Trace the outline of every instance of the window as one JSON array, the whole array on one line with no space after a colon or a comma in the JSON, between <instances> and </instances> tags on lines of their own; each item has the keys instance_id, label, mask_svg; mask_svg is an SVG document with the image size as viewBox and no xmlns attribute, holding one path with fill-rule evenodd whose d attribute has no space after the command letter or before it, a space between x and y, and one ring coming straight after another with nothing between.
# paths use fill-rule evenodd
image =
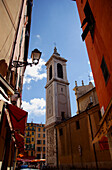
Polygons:
<instances>
[{"instance_id":1,"label":"window","mask_svg":"<svg viewBox=\"0 0 112 170\"><path fill-rule=\"evenodd\" d=\"M42 155L38 154L37 155L37 159L40 159L40 156Z\"/></svg>"},{"instance_id":2,"label":"window","mask_svg":"<svg viewBox=\"0 0 112 170\"><path fill-rule=\"evenodd\" d=\"M39 139L40 138L40 134L38 134Z\"/></svg>"},{"instance_id":3,"label":"window","mask_svg":"<svg viewBox=\"0 0 112 170\"><path fill-rule=\"evenodd\" d=\"M34 141L34 138L32 138L32 141Z\"/></svg>"},{"instance_id":4,"label":"window","mask_svg":"<svg viewBox=\"0 0 112 170\"><path fill-rule=\"evenodd\" d=\"M61 127L59 130L59 135L62 136L63 134L63 129Z\"/></svg>"},{"instance_id":5,"label":"window","mask_svg":"<svg viewBox=\"0 0 112 170\"><path fill-rule=\"evenodd\" d=\"M37 151L41 152L39 151L41 151L41 147L37 147Z\"/></svg>"},{"instance_id":6,"label":"window","mask_svg":"<svg viewBox=\"0 0 112 170\"><path fill-rule=\"evenodd\" d=\"M61 88L61 92L63 92L63 88Z\"/></svg>"},{"instance_id":7,"label":"window","mask_svg":"<svg viewBox=\"0 0 112 170\"><path fill-rule=\"evenodd\" d=\"M30 130L30 127L28 127L28 130Z\"/></svg>"},{"instance_id":8,"label":"window","mask_svg":"<svg viewBox=\"0 0 112 170\"><path fill-rule=\"evenodd\" d=\"M30 136L30 133L28 131L27 136Z\"/></svg>"},{"instance_id":9,"label":"window","mask_svg":"<svg viewBox=\"0 0 112 170\"><path fill-rule=\"evenodd\" d=\"M41 144L41 140L37 140L37 144Z\"/></svg>"},{"instance_id":10,"label":"window","mask_svg":"<svg viewBox=\"0 0 112 170\"><path fill-rule=\"evenodd\" d=\"M45 134L43 134L43 138L45 138Z\"/></svg>"},{"instance_id":11,"label":"window","mask_svg":"<svg viewBox=\"0 0 112 170\"><path fill-rule=\"evenodd\" d=\"M33 156L33 151L31 151L31 156Z\"/></svg>"},{"instance_id":12,"label":"window","mask_svg":"<svg viewBox=\"0 0 112 170\"><path fill-rule=\"evenodd\" d=\"M34 132L32 132L32 135L34 135Z\"/></svg>"},{"instance_id":13,"label":"window","mask_svg":"<svg viewBox=\"0 0 112 170\"><path fill-rule=\"evenodd\" d=\"M43 132L45 132L45 128L43 128Z\"/></svg>"},{"instance_id":14,"label":"window","mask_svg":"<svg viewBox=\"0 0 112 170\"><path fill-rule=\"evenodd\" d=\"M61 112L62 120L65 120L65 112Z\"/></svg>"},{"instance_id":15,"label":"window","mask_svg":"<svg viewBox=\"0 0 112 170\"><path fill-rule=\"evenodd\" d=\"M35 149L35 144L33 144L33 149Z\"/></svg>"},{"instance_id":16,"label":"window","mask_svg":"<svg viewBox=\"0 0 112 170\"><path fill-rule=\"evenodd\" d=\"M45 159L45 154L43 154L43 159Z\"/></svg>"},{"instance_id":17,"label":"window","mask_svg":"<svg viewBox=\"0 0 112 170\"><path fill-rule=\"evenodd\" d=\"M30 138L26 138L26 143L30 143Z\"/></svg>"},{"instance_id":18,"label":"window","mask_svg":"<svg viewBox=\"0 0 112 170\"><path fill-rule=\"evenodd\" d=\"M105 61L104 56L103 56L101 64L101 67L103 74L105 82L106 84L109 78L109 74L107 66Z\"/></svg>"},{"instance_id":19,"label":"window","mask_svg":"<svg viewBox=\"0 0 112 170\"><path fill-rule=\"evenodd\" d=\"M99 109L98 116L99 114L99 116L100 121L102 117L101 112Z\"/></svg>"},{"instance_id":20,"label":"window","mask_svg":"<svg viewBox=\"0 0 112 170\"><path fill-rule=\"evenodd\" d=\"M35 130L33 126L32 128L33 132Z\"/></svg>"},{"instance_id":21,"label":"window","mask_svg":"<svg viewBox=\"0 0 112 170\"><path fill-rule=\"evenodd\" d=\"M20 75L19 80L19 88L21 88L21 82L22 80Z\"/></svg>"},{"instance_id":22,"label":"window","mask_svg":"<svg viewBox=\"0 0 112 170\"><path fill-rule=\"evenodd\" d=\"M52 78L52 64L49 69L49 80L53 79Z\"/></svg>"},{"instance_id":23,"label":"window","mask_svg":"<svg viewBox=\"0 0 112 170\"><path fill-rule=\"evenodd\" d=\"M91 95L90 97L90 103L92 103L93 102L92 97Z\"/></svg>"},{"instance_id":24,"label":"window","mask_svg":"<svg viewBox=\"0 0 112 170\"><path fill-rule=\"evenodd\" d=\"M40 132L40 128L38 128L38 132Z\"/></svg>"},{"instance_id":25,"label":"window","mask_svg":"<svg viewBox=\"0 0 112 170\"><path fill-rule=\"evenodd\" d=\"M76 128L77 130L81 128L80 127L79 121L80 120L76 121Z\"/></svg>"},{"instance_id":26,"label":"window","mask_svg":"<svg viewBox=\"0 0 112 170\"><path fill-rule=\"evenodd\" d=\"M25 144L25 148L26 150L28 146L26 145L28 144Z\"/></svg>"},{"instance_id":27,"label":"window","mask_svg":"<svg viewBox=\"0 0 112 170\"><path fill-rule=\"evenodd\" d=\"M43 147L43 152L45 152L45 147Z\"/></svg>"},{"instance_id":28,"label":"window","mask_svg":"<svg viewBox=\"0 0 112 170\"><path fill-rule=\"evenodd\" d=\"M87 25L83 32L81 36L82 36L82 40L84 41L89 31L90 31L90 33L93 41L94 35L95 21L95 20L90 7L88 1L87 1L85 6L84 9L85 16L86 16L84 20L83 21L81 28L87 23Z\"/></svg>"},{"instance_id":29,"label":"window","mask_svg":"<svg viewBox=\"0 0 112 170\"><path fill-rule=\"evenodd\" d=\"M59 62L57 65L57 73L58 77L63 79L63 71L62 66Z\"/></svg>"}]
</instances>

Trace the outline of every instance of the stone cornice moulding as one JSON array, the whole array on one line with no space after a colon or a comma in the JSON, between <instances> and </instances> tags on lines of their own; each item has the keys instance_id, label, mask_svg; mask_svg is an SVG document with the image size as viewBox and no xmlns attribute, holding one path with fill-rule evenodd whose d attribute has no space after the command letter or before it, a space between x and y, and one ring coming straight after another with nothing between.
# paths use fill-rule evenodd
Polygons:
<instances>
[{"instance_id":1,"label":"stone cornice moulding","mask_svg":"<svg viewBox=\"0 0 112 170\"><path fill-rule=\"evenodd\" d=\"M61 79L61 80L55 78L51 79L46 85L45 88L46 88L54 81L61 83L65 83L63 84L68 85L71 83L65 82L65 81Z\"/></svg>"},{"instance_id":2,"label":"stone cornice moulding","mask_svg":"<svg viewBox=\"0 0 112 170\"><path fill-rule=\"evenodd\" d=\"M46 63L45 65L47 66L51 60L56 58L57 59L62 61L67 62L67 60L55 54L54 53Z\"/></svg>"}]
</instances>

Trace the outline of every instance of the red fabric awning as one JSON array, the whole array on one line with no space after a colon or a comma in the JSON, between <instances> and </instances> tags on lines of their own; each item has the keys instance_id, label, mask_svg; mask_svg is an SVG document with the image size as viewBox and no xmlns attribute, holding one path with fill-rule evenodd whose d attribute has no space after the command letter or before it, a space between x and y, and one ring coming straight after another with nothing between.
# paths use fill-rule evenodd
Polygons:
<instances>
[{"instance_id":1,"label":"red fabric awning","mask_svg":"<svg viewBox=\"0 0 112 170\"><path fill-rule=\"evenodd\" d=\"M29 114L25 111L21 109L16 106L9 104L7 104L6 109L7 107L8 114L10 118L12 129L14 131L15 141L16 139L16 144L18 148L20 153L24 152L24 138L25 126L27 119L27 115Z\"/></svg>"},{"instance_id":2,"label":"red fabric awning","mask_svg":"<svg viewBox=\"0 0 112 170\"><path fill-rule=\"evenodd\" d=\"M14 131L17 131L24 136L25 128L25 124L27 120L27 115L29 114L25 111L21 109L16 106L9 104L7 104L7 108L9 112L10 117L12 126Z\"/></svg>"},{"instance_id":3,"label":"red fabric awning","mask_svg":"<svg viewBox=\"0 0 112 170\"><path fill-rule=\"evenodd\" d=\"M24 138L19 135L19 134L15 132L14 134L16 142L19 152L20 153L24 153Z\"/></svg>"},{"instance_id":4,"label":"red fabric awning","mask_svg":"<svg viewBox=\"0 0 112 170\"><path fill-rule=\"evenodd\" d=\"M102 140L99 140L100 151L101 150L109 150L108 138L104 136L100 139Z\"/></svg>"}]
</instances>

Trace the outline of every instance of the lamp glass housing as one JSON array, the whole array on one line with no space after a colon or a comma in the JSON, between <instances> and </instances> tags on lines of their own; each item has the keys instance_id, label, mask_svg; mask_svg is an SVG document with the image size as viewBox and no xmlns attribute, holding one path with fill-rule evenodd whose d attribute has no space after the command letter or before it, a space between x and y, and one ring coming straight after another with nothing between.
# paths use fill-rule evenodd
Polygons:
<instances>
[{"instance_id":1,"label":"lamp glass housing","mask_svg":"<svg viewBox=\"0 0 112 170\"><path fill-rule=\"evenodd\" d=\"M41 52L37 49L34 49L31 54L32 61L33 63L38 62L41 56Z\"/></svg>"}]
</instances>

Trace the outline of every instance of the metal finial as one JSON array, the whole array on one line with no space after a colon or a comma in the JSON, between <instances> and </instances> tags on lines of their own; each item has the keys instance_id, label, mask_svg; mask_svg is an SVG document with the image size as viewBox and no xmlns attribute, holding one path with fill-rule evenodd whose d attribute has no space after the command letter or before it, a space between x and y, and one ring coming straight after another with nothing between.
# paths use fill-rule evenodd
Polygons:
<instances>
[{"instance_id":1,"label":"metal finial","mask_svg":"<svg viewBox=\"0 0 112 170\"><path fill-rule=\"evenodd\" d=\"M84 86L84 83L82 79L82 86Z\"/></svg>"},{"instance_id":2,"label":"metal finial","mask_svg":"<svg viewBox=\"0 0 112 170\"><path fill-rule=\"evenodd\" d=\"M57 52L56 43L54 42L55 47L54 48L54 53L52 54L55 54L60 56L61 55Z\"/></svg>"},{"instance_id":3,"label":"metal finial","mask_svg":"<svg viewBox=\"0 0 112 170\"><path fill-rule=\"evenodd\" d=\"M77 81L75 81L75 86L77 86Z\"/></svg>"}]
</instances>

